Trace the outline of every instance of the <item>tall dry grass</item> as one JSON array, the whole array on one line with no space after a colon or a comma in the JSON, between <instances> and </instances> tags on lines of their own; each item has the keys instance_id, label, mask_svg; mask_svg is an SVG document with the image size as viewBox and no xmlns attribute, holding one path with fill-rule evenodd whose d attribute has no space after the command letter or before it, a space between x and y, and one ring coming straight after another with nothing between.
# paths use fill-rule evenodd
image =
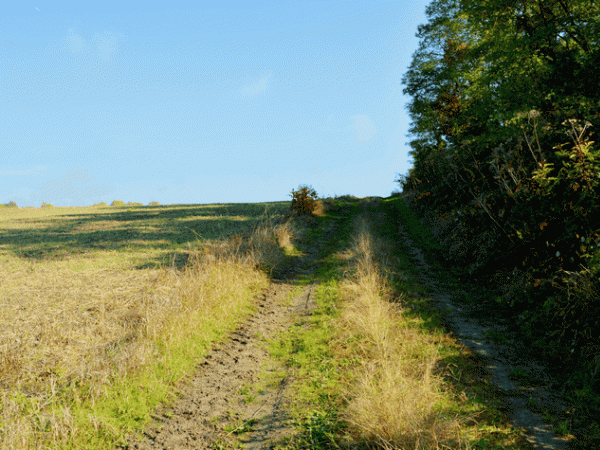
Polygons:
<instances>
[{"instance_id":1,"label":"tall dry grass","mask_svg":"<svg viewBox=\"0 0 600 450\"><path fill-rule=\"evenodd\" d=\"M189 348L192 354L205 328L207 340L214 339L214 329L225 329L249 311L252 297L268 283L268 275L261 268L275 267L285 259L281 248L289 245L294 233L293 222L266 218L251 234L198 245L189 251L187 263L182 269L167 263L157 269L106 270L99 267L75 271L50 262L22 265L8 259L2 261L2 296L0 317L0 447L13 449L50 448L73 445L78 436L99 433L118 435L119 431L108 421L96 415L76 418L73 411L85 403L91 406L109 396L114 384L129 380L167 360L171 348ZM166 375L156 383L167 385L179 381Z\"/></svg>"},{"instance_id":2,"label":"tall dry grass","mask_svg":"<svg viewBox=\"0 0 600 450\"><path fill-rule=\"evenodd\" d=\"M363 217L356 217L354 225L355 232L351 250L352 256L352 275L340 284L343 300L343 309L340 318L343 331L342 338L353 343L350 352L364 362L363 368L347 395L350 399L346 418L356 438L368 448L401 449L428 449L463 448L460 431L460 423L453 418L444 416L436 406L441 402L442 381L432 372L439 359L434 339L412 327L402 317L401 299L393 298L388 275L398 266L388 250L393 247L371 233L369 222Z\"/></svg>"}]
</instances>

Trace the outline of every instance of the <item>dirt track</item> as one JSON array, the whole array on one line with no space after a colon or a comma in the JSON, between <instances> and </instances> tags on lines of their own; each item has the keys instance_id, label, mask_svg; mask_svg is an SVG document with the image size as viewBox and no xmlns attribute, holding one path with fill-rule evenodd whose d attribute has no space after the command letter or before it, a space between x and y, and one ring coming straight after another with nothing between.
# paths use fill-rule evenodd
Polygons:
<instances>
[{"instance_id":1,"label":"dirt track","mask_svg":"<svg viewBox=\"0 0 600 450\"><path fill-rule=\"evenodd\" d=\"M419 276L422 282L434 288L432 297L439 307L448 311L445 318L457 340L470 349L485 361L485 369L491 376L493 382L498 388L505 401L513 426L524 430L523 436L533 448L552 449L556 450L569 448L569 441L553 433L548 425L542 419L541 415L532 411L527 402L533 401L538 405L556 413L564 412L568 406L556 393L547 389L542 385L524 386L512 381L509 375L515 368L524 368L529 373L544 381L546 386L552 383L547 376L548 371L538 362L528 356L529 352L524 348L518 348L516 339L511 345L488 342L485 337L485 331L494 330L510 336L506 321L499 317L489 319L489 313L479 309L477 304L460 306L453 303L450 293L441 289L437 282L429 276L430 270L420 249L415 246L406 231L399 224L399 233L405 245L409 247L419 269Z\"/></svg>"},{"instance_id":2,"label":"dirt track","mask_svg":"<svg viewBox=\"0 0 600 450\"><path fill-rule=\"evenodd\" d=\"M268 387L251 402L246 403L243 388L257 384L262 369L272 372L286 370L272 361L262 344L263 339L269 339L287 329L292 320L301 320L302 316L310 315L314 307L313 284L300 289L294 285L293 279L300 274L312 274L318 266L318 254L339 225L335 221L320 242L311 241L310 253L301 257L297 266L280 275L260 298L258 312L235 331L228 340L213 349L199 366L197 372L180 388L182 395L173 406L156 411L153 422L140 435L141 441L133 435L127 440L131 449L201 449L230 448L236 445L236 427L243 430L243 447L247 449L274 449L282 437L293 435L293 430L286 422L286 387L289 377L284 377L277 385ZM516 348L487 343L484 337L485 331L492 328L502 331L501 323L479 324L477 311L467 311L467 307L454 305L448 292L443 292L428 274L429 270L419 249L414 246L407 233L400 227L399 236L410 249L420 271L422 281L436 288L433 298L441 306L451 310L445 317L457 339L487 360L485 369L491 373L493 381L504 394L514 427L523 429L523 435L532 448L555 449L568 448L568 442L552 433L539 414L532 412L528 405L528 397L551 409L561 410L564 406L557 396L540 386L522 387L510 381L508 375L514 367L525 367L533 373L544 371L533 362L522 358L522 351Z\"/></svg>"},{"instance_id":3,"label":"dirt track","mask_svg":"<svg viewBox=\"0 0 600 450\"><path fill-rule=\"evenodd\" d=\"M254 387L259 381L259 376L263 368L272 373L284 370L271 359L263 345L263 340L272 338L288 328L292 320L301 320L302 316L309 315L314 307L313 284L300 288L293 283L293 277L302 274L309 275L316 269L318 253L335 231L336 224L332 223L321 242L311 242L310 253L301 256L296 266L279 275L259 299L257 312L237 329L226 341L212 349L200 364L196 373L179 387L181 396L172 407L159 409L153 417L153 422L138 435L130 435L128 439L129 449L206 449L235 444L237 427L243 429L244 449L262 449L274 447L281 437L287 436L293 431L286 423L286 377L275 386L261 387L262 391L253 401L246 403L245 387Z\"/></svg>"}]
</instances>

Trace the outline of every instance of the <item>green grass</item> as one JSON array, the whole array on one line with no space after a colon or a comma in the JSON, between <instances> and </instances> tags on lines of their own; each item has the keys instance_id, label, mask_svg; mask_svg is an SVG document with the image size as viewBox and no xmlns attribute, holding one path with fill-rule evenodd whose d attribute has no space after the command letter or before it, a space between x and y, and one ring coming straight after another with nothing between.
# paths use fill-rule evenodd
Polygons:
<instances>
[{"instance_id":1,"label":"green grass","mask_svg":"<svg viewBox=\"0 0 600 450\"><path fill-rule=\"evenodd\" d=\"M307 448L326 448L335 442L346 426L339 416L339 409L342 403L343 373L339 368L348 362L338 361L330 351L329 343L334 332L332 319L336 317L335 299L332 294L334 285L328 284L317 287L318 308L311 316L307 329L303 323L295 324L279 339L271 343L271 356L285 363L289 368L293 377L304 381L295 385L292 415L294 425L300 432L294 437L294 445Z\"/></svg>"},{"instance_id":2,"label":"green grass","mask_svg":"<svg viewBox=\"0 0 600 450\"><path fill-rule=\"evenodd\" d=\"M355 382L355 376L361 369L361 358L348 358L340 351L337 337L336 321L340 313L339 288L344 266L333 254L348 244L351 217L359 211L355 206L351 212L346 212L346 222L342 224L330 247L323 252L323 263L316 277L320 284L316 292L318 308L306 323L298 323L271 345L271 355L288 365L296 382L291 386L293 410L292 414L297 433L286 442L284 447L290 449L312 448L317 449L335 448L348 444L351 440L344 414L348 399L344 397L348 386ZM522 448L524 441L519 431L511 428L501 393L484 375L485 362L447 338L442 314L432 303L428 289L414 279L416 269L400 243L394 253L399 262L398 271L388 274L393 291L405 295L408 307L404 312L404 319L423 332L439 337L438 349L442 358L441 369L448 390L445 399L438 405L445 413L466 419L465 432L469 437L469 447L475 449L513 449ZM388 214L386 222L381 223L378 232L392 238L397 238L397 215ZM388 211L398 210L398 198L384 199L382 207ZM322 224L329 220L327 216L320 219ZM348 341L343 345L350 347L355 343ZM426 238L427 232L421 229L420 234ZM413 227L419 228L420 224L413 222Z\"/></svg>"}]
</instances>

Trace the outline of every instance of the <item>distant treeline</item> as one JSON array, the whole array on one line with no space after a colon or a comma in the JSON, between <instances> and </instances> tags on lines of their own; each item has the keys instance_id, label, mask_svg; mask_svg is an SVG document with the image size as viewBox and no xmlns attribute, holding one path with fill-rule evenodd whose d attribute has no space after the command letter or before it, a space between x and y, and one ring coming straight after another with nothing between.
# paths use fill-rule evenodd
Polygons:
<instances>
[{"instance_id":1,"label":"distant treeline","mask_svg":"<svg viewBox=\"0 0 600 450\"><path fill-rule=\"evenodd\" d=\"M464 268L464 273L489 285L499 306L514 317L531 346L569 370L568 389L595 401L596 408L600 403L600 211L599 204L600 161L599 146L589 139L600 126L600 5L592 0L487 0L483 1L437 0L427 8L428 23L419 27L420 45L404 78L404 93L412 97L408 107L411 119L413 169L398 179L407 202L438 237L439 254L448 264Z\"/></svg>"}]
</instances>

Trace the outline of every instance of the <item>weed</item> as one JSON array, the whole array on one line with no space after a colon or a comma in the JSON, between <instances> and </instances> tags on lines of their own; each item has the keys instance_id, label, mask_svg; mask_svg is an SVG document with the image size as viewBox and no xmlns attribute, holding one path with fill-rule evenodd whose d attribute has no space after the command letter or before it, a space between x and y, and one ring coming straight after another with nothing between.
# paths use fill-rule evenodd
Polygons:
<instances>
[{"instance_id":1,"label":"weed","mask_svg":"<svg viewBox=\"0 0 600 450\"><path fill-rule=\"evenodd\" d=\"M224 441L219 439L212 443L211 448L214 450L229 450L233 447Z\"/></svg>"},{"instance_id":2,"label":"weed","mask_svg":"<svg viewBox=\"0 0 600 450\"><path fill-rule=\"evenodd\" d=\"M558 423L558 424L554 429L556 433L564 436L569 434L569 430L568 423L567 421L562 421Z\"/></svg>"},{"instance_id":3,"label":"weed","mask_svg":"<svg viewBox=\"0 0 600 450\"><path fill-rule=\"evenodd\" d=\"M238 391L238 394L245 396L249 394L250 393L250 389L247 385L243 385Z\"/></svg>"},{"instance_id":4,"label":"weed","mask_svg":"<svg viewBox=\"0 0 600 450\"><path fill-rule=\"evenodd\" d=\"M231 425L226 425L223 429L229 434L240 434L248 432L253 430L254 425L257 423L257 419L251 419L247 421L241 420Z\"/></svg>"},{"instance_id":5,"label":"weed","mask_svg":"<svg viewBox=\"0 0 600 450\"><path fill-rule=\"evenodd\" d=\"M521 367L516 367L518 368L513 369L509 375L509 379L513 380L514 381L520 381L528 383L531 383L532 379L532 378L527 371Z\"/></svg>"}]
</instances>

